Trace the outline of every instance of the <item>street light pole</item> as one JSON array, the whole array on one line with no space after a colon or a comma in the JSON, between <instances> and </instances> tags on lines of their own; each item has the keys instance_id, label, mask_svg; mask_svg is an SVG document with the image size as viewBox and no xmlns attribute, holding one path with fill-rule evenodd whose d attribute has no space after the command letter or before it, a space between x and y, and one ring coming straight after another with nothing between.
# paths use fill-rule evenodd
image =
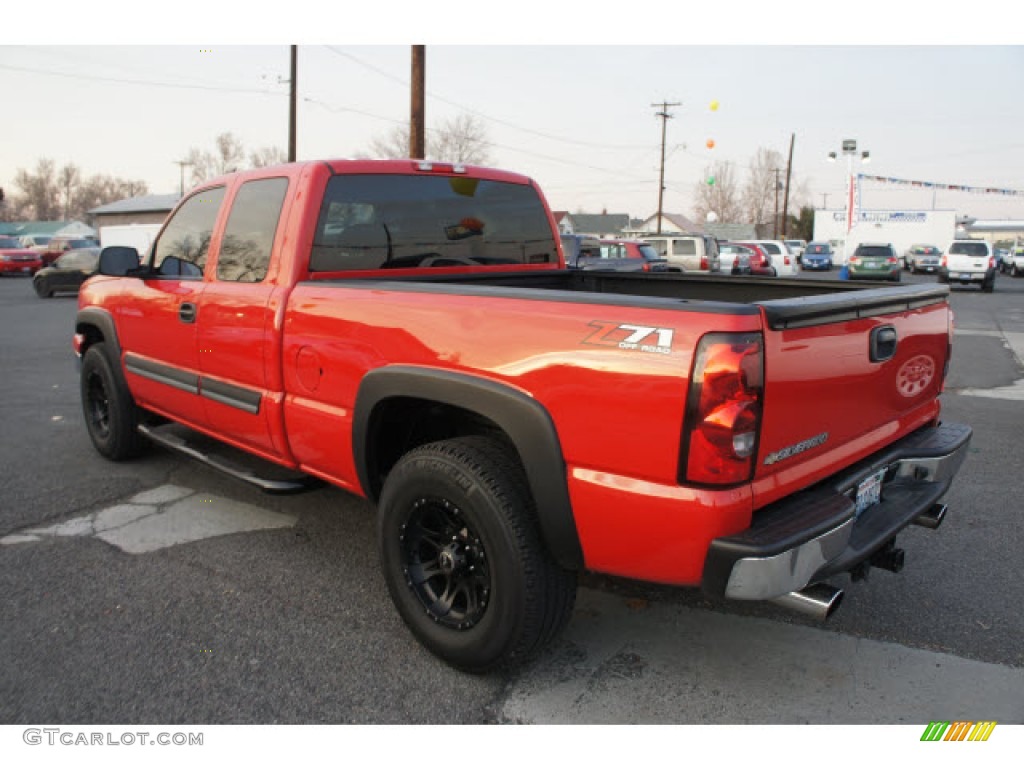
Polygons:
<instances>
[{"instance_id":1,"label":"street light pole","mask_svg":"<svg viewBox=\"0 0 1024 768\"><path fill-rule=\"evenodd\" d=\"M846 231L844 239L844 261L846 256L847 239L854 226L855 192L855 181L853 171L853 160L857 153L857 140L843 140L841 150L847 161L847 183L846 206ZM869 151L861 151L861 163L869 162L870 155ZM837 158L837 152L829 152L829 161L834 162Z\"/></svg>"},{"instance_id":2,"label":"street light pole","mask_svg":"<svg viewBox=\"0 0 1024 768\"><path fill-rule=\"evenodd\" d=\"M174 161L175 164L179 165L180 169L180 197L184 197L184 170L185 166L190 166L194 164L190 161L186 160L180 160L178 161Z\"/></svg>"}]
</instances>

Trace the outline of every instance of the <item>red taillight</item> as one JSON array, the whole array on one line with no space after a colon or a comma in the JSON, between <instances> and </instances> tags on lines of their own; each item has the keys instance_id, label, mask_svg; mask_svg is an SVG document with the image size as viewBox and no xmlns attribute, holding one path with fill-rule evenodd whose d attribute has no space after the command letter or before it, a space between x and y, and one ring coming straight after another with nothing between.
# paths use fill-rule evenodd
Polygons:
<instances>
[{"instance_id":1,"label":"red taillight","mask_svg":"<svg viewBox=\"0 0 1024 768\"><path fill-rule=\"evenodd\" d=\"M680 480L684 483L711 485L731 485L749 481L753 473L760 427L763 386L763 346L760 334L709 334L701 339L695 360L686 412L680 466Z\"/></svg>"},{"instance_id":2,"label":"red taillight","mask_svg":"<svg viewBox=\"0 0 1024 768\"><path fill-rule=\"evenodd\" d=\"M946 268L948 267L948 259L947 255L944 254L941 260L941 267Z\"/></svg>"},{"instance_id":3,"label":"red taillight","mask_svg":"<svg viewBox=\"0 0 1024 768\"><path fill-rule=\"evenodd\" d=\"M700 269L705 271L709 269L707 256L702 256L700 263Z\"/></svg>"}]
</instances>

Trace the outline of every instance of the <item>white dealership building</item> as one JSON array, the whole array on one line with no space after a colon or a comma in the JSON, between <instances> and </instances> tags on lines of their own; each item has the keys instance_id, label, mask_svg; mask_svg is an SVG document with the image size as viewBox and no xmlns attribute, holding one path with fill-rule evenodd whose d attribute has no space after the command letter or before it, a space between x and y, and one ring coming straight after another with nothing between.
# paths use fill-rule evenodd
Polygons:
<instances>
[{"instance_id":1,"label":"white dealership building","mask_svg":"<svg viewBox=\"0 0 1024 768\"><path fill-rule=\"evenodd\" d=\"M933 245L944 251L952 240L958 236L957 229L956 212L952 210L855 210L851 228L847 229L847 213L845 209L832 210L817 210L815 214L813 240L831 242L840 264L845 262L844 253L851 253L859 243L888 243L893 245L898 255L902 256L914 244Z\"/></svg>"}]
</instances>

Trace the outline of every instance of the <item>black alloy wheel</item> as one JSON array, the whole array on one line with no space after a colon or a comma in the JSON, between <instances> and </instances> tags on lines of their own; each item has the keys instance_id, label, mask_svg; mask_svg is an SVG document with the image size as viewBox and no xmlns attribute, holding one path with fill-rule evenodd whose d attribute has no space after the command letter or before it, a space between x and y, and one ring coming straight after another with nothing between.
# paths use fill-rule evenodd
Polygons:
<instances>
[{"instance_id":1,"label":"black alloy wheel","mask_svg":"<svg viewBox=\"0 0 1024 768\"><path fill-rule=\"evenodd\" d=\"M106 343L95 343L87 349L82 362L80 388L84 416L88 433L95 447L100 454L111 460L124 460L141 452L145 445L144 439L137 430L139 412L124 382L110 362L106 353Z\"/></svg>"},{"instance_id":2,"label":"black alloy wheel","mask_svg":"<svg viewBox=\"0 0 1024 768\"><path fill-rule=\"evenodd\" d=\"M514 667L536 653L558 634L571 616L576 590L576 572L561 568L550 555L540 535L536 509L524 471L513 448L502 440L477 435L426 444L406 453L389 472L379 501L378 540L383 574L396 609L418 640L431 652L456 668L475 673Z\"/></svg>"},{"instance_id":3,"label":"black alloy wheel","mask_svg":"<svg viewBox=\"0 0 1024 768\"><path fill-rule=\"evenodd\" d=\"M462 512L447 500L423 497L414 502L401 537L403 570L408 586L418 598L429 617L444 626L457 629L467 629L478 623L485 613L491 586L488 560L480 538L467 522Z\"/></svg>"}]
</instances>

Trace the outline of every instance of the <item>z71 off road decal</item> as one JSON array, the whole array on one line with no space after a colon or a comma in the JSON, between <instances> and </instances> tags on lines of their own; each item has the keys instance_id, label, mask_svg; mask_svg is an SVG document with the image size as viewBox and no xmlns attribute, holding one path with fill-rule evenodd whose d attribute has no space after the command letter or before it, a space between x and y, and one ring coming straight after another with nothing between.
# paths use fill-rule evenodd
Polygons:
<instances>
[{"instance_id":1,"label":"z71 off road decal","mask_svg":"<svg viewBox=\"0 0 1024 768\"><path fill-rule=\"evenodd\" d=\"M673 329L598 321L592 321L588 325L595 330L584 339L582 343L628 350L661 354L671 354L674 333Z\"/></svg>"}]
</instances>

